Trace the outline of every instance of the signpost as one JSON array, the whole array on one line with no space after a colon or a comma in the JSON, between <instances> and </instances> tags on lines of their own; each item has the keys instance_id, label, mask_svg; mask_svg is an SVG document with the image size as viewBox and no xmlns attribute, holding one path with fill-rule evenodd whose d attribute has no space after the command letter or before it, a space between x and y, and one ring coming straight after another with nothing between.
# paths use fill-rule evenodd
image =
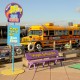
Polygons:
<instances>
[{"instance_id":1,"label":"signpost","mask_svg":"<svg viewBox=\"0 0 80 80\"><path fill-rule=\"evenodd\" d=\"M7 21L14 24L10 25L8 25L7 31L8 29L7 34L7 44L11 46L12 46L12 72L14 72L14 46L20 46L20 26L19 26L14 23L19 23L20 21L21 16L22 18L23 10L22 8L19 4L15 3L11 3L7 5L5 9L5 14L7 18Z\"/></svg>"},{"instance_id":2,"label":"signpost","mask_svg":"<svg viewBox=\"0 0 80 80\"><path fill-rule=\"evenodd\" d=\"M12 46L12 71L14 71L14 46L19 46L20 44L20 26L16 25L9 25L8 27L7 40L7 44Z\"/></svg>"},{"instance_id":3,"label":"signpost","mask_svg":"<svg viewBox=\"0 0 80 80\"><path fill-rule=\"evenodd\" d=\"M7 28L7 44L11 46L12 46L12 72L11 69L3 70L1 73L5 75L12 75L22 73L25 71L22 69L14 69L14 46L20 46L20 26L15 24L15 23L19 23L20 21L20 19L23 13L23 10L19 4L15 3L10 3L10 5L9 3L5 9L5 14L7 18L7 20L9 23L13 23L11 24L9 24Z\"/></svg>"}]
</instances>

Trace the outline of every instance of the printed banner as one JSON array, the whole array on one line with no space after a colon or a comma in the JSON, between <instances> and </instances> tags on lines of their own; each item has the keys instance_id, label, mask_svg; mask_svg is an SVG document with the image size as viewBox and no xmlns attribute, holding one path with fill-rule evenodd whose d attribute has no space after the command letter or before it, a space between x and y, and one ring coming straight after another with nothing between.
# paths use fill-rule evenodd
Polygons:
<instances>
[{"instance_id":1,"label":"printed banner","mask_svg":"<svg viewBox=\"0 0 80 80\"><path fill-rule=\"evenodd\" d=\"M8 30L7 35L7 44L10 45L19 46L20 44L20 26L16 25L9 25L7 29L8 29L7 32Z\"/></svg>"}]
</instances>

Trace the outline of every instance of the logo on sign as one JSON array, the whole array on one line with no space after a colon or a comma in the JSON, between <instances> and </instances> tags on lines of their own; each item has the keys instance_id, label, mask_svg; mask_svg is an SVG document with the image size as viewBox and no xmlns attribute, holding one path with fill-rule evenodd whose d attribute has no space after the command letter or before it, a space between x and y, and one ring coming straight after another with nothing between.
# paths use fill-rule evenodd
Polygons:
<instances>
[{"instance_id":1,"label":"logo on sign","mask_svg":"<svg viewBox=\"0 0 80 80\"><path fill-rule=\"evenodd\" d=\"M10 3L6 8L5 10L5 14L8 19L8 22L20 22L20 19L23 13L23 9L22 8L19 4L15 3Z\"/></svg>"}]
</instances>

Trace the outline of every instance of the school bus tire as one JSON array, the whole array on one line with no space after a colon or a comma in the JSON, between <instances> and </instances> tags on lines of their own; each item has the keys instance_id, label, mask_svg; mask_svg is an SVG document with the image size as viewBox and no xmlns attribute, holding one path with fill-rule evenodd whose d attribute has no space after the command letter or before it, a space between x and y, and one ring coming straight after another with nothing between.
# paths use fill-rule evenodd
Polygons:
<instances>
[{"instance_id":1,"label":"school bus tire","mask_svg":"<svg viewBox=\"0 0 80 80\"><path fill-rule=\"evenodd\" d=\"M42 51L42 47L41 43L36 43L35 45L35 49L38 51Z\"/></svg>"},{"instance_id":2,"label":"school bus tire","mask_svg":"<svg viewBox=\"0 0 80 80\"><path fill-rule=\"evenodd\" d=\"M34 52L34 44L30 43L28 45L28 51L32 52L33 50Z\"/></svg>"}]
</instances>

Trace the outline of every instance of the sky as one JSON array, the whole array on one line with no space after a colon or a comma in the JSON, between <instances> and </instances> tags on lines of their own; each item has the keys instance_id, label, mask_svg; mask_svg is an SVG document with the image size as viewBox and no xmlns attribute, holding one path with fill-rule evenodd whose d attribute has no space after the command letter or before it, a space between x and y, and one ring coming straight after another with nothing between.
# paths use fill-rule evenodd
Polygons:
<instances>
[{"instance_id":1,"label":"sky","mask_svg":"<svg viewBox=\"0 0 80 80\"><path fill-rule=\"evenodd\" d=\"M5 9L8 4L14 2L19 4L23 9L23 14L20 21L20 24L25 25L41 24L44 24L48 22L51 22L58 25L66 25L69 23L67 22L80 23L80 0L0 0L0 25L7 24L7 22L8 24L7 19L5 15Z\"/></svg>"}]
</instances>

